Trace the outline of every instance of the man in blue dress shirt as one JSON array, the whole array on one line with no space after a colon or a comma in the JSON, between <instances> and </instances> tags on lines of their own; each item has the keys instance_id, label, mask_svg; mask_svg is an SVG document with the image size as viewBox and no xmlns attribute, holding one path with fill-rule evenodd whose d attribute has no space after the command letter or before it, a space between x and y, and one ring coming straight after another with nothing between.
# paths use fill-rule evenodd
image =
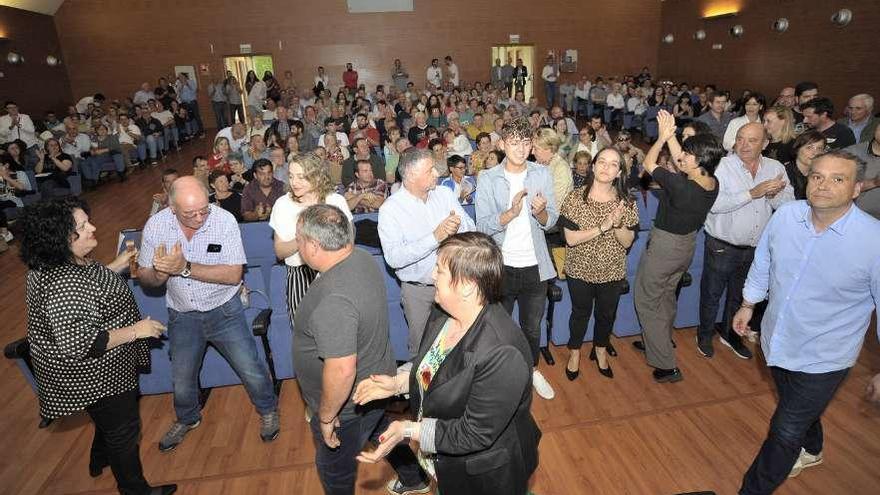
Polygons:
<instances>
[{"instance_id":1,"label":"man in blue dress shirt","mask_svg":"<svg viewBox=\"0 0 880 495\"><path fill-rule=\"evenodd\" d=\"M743 302L733 321L735 332L747 336L754 305L769 296L769 304L762 323L761 346L778 391L779 402L770 424L769 434L744 478L739 495L770 494L789 477L797 476L803 468L821 464L823 439L820 417L858 357L872 314L880 302L880 222L857 207L853 202L860 192L866 164L851 153L832 151L815 159L808 174L807 200L788 203L775 212L762 235L743 292ZM869 399L880 400L880 377L874 376L868 388Z\"/></svg>"}]
</instances>

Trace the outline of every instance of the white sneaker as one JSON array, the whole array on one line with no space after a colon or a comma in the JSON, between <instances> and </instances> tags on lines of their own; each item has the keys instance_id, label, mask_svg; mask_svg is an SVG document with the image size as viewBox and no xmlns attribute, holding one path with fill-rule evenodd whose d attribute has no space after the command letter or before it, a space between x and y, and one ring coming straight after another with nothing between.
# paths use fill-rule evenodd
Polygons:
<instances>
[{"instance_id":1,"label":"white sneaker","mask_svg":"<svg viewBox=\"0 0 880 495\"><path fill-rule=\"evenodd\" d=\"M539 370L535 369L533 372L533 385L535 390L539 396L547 400L552 400L555 396L555 391L545 377L541 373Z\"/></svg>"},{"instance_id":2,"label":"white sneaker","mask_svg":"<svg viewBox=\"0 0 880 495\"><path fill-rule=\"evenodd\" d=\"M823 455L821 452L815 455L809 453L804 449L802 448L799 456L788 477L792 478L798 476L803 469L821 464L823 461Z\"/></svg>"},{"instance_id":3,"label":"white sneaker","mask_svg":"<svg viewBox=\"0 0 880 495\"><path fill-rule=\"evenodd\" d=\"M7 230L3 235L3 238L7 243L12 241L14 237L11 231Z\"/></svg>"}]
</instances>

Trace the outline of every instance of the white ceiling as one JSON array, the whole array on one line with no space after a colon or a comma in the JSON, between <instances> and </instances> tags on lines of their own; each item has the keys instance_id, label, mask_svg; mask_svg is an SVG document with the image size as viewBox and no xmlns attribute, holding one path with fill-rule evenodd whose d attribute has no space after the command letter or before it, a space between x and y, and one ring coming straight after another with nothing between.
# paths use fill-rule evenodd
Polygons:
<instances>
[{"instance_id":1,"label":"white ceiling","mask_svg":"<svg viewBox=\"0 0 880 495\"><path fill-rule=\"evenodd\" d=\"M0 0L0 6L6 6L49 15L54 15L64 0Z\"/></svg>"}]
</instances>

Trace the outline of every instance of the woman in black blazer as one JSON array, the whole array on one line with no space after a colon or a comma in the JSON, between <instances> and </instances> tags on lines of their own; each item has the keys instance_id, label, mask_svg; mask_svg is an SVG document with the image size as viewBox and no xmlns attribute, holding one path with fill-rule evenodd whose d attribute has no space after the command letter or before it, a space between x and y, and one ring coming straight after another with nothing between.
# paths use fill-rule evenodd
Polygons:
<instances>
[{"instance_id":1,"label":"woman in black blazer","mask_svg":"<svg viewBox=\"0 0 880 495\"><path fill-rule=\"evenodd\" d=\"M502 267L502 254L492 239L484 234L470 232L450 236L440 244L434 275L437 304L428 323L411 371L394 376L373 376L361 382L355 390L354 401L360 404L408 392L416 421L394 421L380 437L380 445L374 452L362 452L358 460L376 463L398 443L410 439L419 443L418 456L423 468L436 479L440 493L525 495L529 479L538 464L537 449L541 434L531 414L531 353L523 334L500 304ZM395 487L395 479L388 486Z\"/></svg>"}]
</instances>

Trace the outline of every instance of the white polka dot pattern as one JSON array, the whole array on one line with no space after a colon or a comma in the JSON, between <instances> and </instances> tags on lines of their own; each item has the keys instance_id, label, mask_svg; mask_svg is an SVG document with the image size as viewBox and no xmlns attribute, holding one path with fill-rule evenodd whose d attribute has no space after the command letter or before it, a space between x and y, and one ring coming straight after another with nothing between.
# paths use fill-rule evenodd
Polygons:
<instances>
[{"instance_id":1,"label":"white polka dot pattern","mask_svg":"<svg viewBox=\"0 0 880 495\"><path fill-rule=\"evenodd\" d=\"M42 271L30 270L27 276L26 298L28 323L28 338L42 417L55 418L76 413L103 397L115 395L138 387L138 369L149 366L150 358L146 342L142 340L118 346L97 358L87 355L100 331L109 331L132 325L140 319L140 313L132 293L123 279L100 263L94 262L84 266L69 264Z\"/></svg>"}]
</instances>

